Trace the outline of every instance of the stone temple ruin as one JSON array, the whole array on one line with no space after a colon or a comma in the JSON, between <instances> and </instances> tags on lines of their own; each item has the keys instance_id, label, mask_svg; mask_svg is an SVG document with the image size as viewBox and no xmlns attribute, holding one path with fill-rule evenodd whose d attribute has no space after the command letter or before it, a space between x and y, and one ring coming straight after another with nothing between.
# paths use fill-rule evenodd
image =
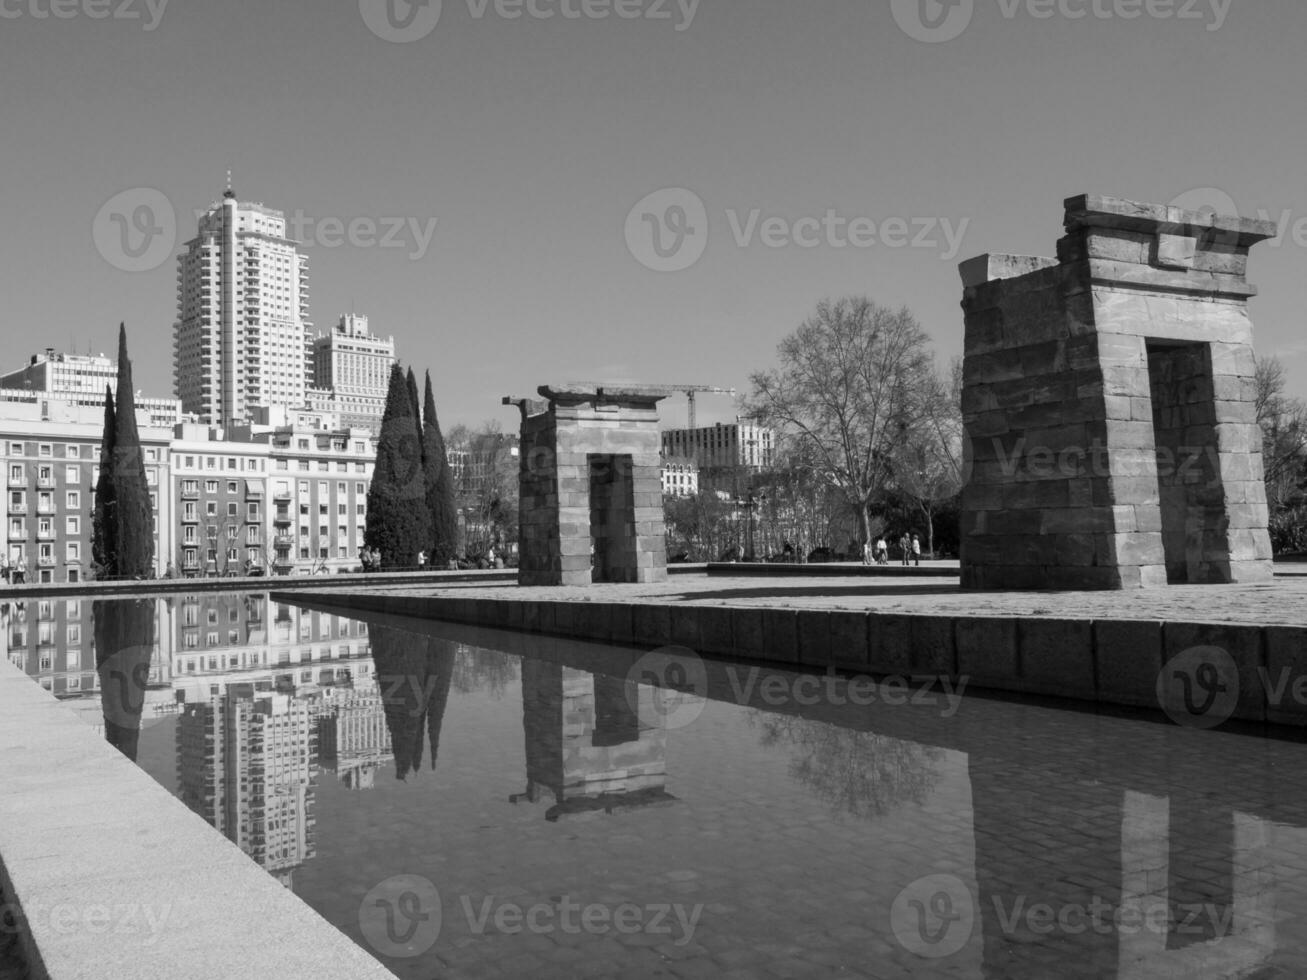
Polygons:
<instances>
[{"instance_id":1,"label":"stone temple ruin","mask_svg":"<svg viewBox=\"0 0 1307 980\"><path fill-rule=\"evenodd\" d=\"M538 390L544 401L506 397L503 402L521 409L520 532L519 585L583 585L593 583L653 583L667 580L657 402L667 395L638 387L598 388L579 386L544 386Z\"/></svg>"},{"instance_id":2,"label":"stone temple ruin","mask_svg":"<svg viewBox=\"0 0 1307 980\"><path fill-rule=\"evenodd\" d=\"M969 479L962 495L962 585L974 589L1121 589L1183 583L1261 582L1273 577L1260 433L1255 411L1254 352L1247 302L1257 291L1244 278L1250 247L1277 234L1274 223L1095 196L1067 200L1064 235L1054 259L989 254L963 263L965 342L963 409Z\"/></svg>"}]
</instances>

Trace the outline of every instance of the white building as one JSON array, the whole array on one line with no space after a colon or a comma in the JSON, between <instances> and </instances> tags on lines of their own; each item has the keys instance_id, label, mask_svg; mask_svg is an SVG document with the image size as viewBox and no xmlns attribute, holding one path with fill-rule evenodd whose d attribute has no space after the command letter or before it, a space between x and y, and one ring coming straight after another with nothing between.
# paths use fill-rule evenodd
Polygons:
<instances>
[{"instance_id":1,"label":"white building","mask_svg":"<svg viewBox=\"0 0 1307 980\"><path fill-rule=\"evenodd\" d=\"M661 465L663 492L665 496L695 496L699 489L699 468L692 458L664 458Z\"/></svg>"},{"instance_id":2,"label":"white building","mask_svg":"<svg viewBox=\"0 0 1307 980\"><path fill-rule=\"evenodd\" d=\"M43 354L32 355L27 366L0 375L0 401L47 405L43 415L48 418L64 409L50 407L51 400L82 408L104 409L106 389L116 390L117 374L116 361L104 355L75 355L56 352L54 348L46 348ZM136 400L137 413L140 424L158 427L171 427L181 421L181 403L175 399L147 398L138 396Z\"/></svg>"},{"instance_id":3,"label":"white building","mask_svg":"<svg viewBox=\"0 0 1307 980\"><path fill-rule=\"evenodd\" d=\"M751 474L771 469L775 463L776 439L773 429L738 419L734 424L718 424L708 427L666 430L662 433L662 451L665 459L691 459L698 466L698 486L712 490L724 489L739 497Z\"/></svg>"},{"instance_id":4,"label":"white building","mask_svg":"<svg viewBox=\"0 0 1307 980\"><path fill-rule=\"evenodd\" d=\"M346 314L329 334L317 337L312 341L313 367L309 397L309 407L339 415L342 425L379 431L387 395L391 370L395 360L394 336L383 339L370 333L368 318L362 315Z\"/></svg>"},{"instance_id":5,"label":"white building","mask_svg":"<svg viewBox=\"0 0 1307 980\"><path fill-rule=\"evenodd\" d=\"M229 188L222 202L213 204L199 219L198 233L178 260L178 314L174 329L174 387L185 411L212 425L247 423L255 405L303 406L306 402L308 343L311 327L308 317L308 258L288 236L284 213L253 203L238 202Z\"/></svg>"}]
</instances>

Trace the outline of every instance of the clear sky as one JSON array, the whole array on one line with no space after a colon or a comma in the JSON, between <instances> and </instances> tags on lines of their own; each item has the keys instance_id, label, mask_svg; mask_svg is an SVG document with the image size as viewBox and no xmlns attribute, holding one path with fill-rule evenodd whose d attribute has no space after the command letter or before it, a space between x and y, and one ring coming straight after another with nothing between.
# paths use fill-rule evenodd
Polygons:
<instances>
[{"instance_id":1,"label":"clear sky","mask_svg":"<svg viewBox=\"0 0 1307 980\"><path fill-rule=\"evenodd\" d=\"M194 212L220 197L230 167L238 196L302 216L312 267L311 315L321 329L351 309L370 315L375 332L395 336L403 362L432 370L443 422L516 421L498 400L555 381L611 379L746 387L749 372L773 363L775 346L826 296L859 294L916 312L945 360L961 351L959 261L986 251L1053 255L1065 198L1085 191L1163 203L1196 188L1214 188L1246 212L1288 213L1289 233L1277 247L1259 246L1250 265L1259 351L1284 358L1295 394L1307 394L1307 166L1307 100L1304 96L1307 4L1294 0L960 0L954 10L933 0L700 0L623 0L588 0L592 16L620 4L637 18L583 16L582 0L535 0L535 8L460 0L411 7L403 0L84 0L0 0L0 258L6 370L42 348L111 351L119 319L128 322L139 386L151 394L170 394L177 249L196 232ZM176 242L149 271L123 271L104 206L135 187L156 190L177 212ZM694 198L662 195L631 217L637 248L628 247L628 216L643 197L666 188L686 188L704 203L704 216L672 207ZM683 271L654 271L653 220L688 263ZM701 422L732 418L729 399L701 399ZM339 246L330 219L376 221ZM936 17L949 41L915 40ZM405 218L404 232L381 248L390 218ZM669 423L684 421L684 398L666 409ZM138 195L116 211L134 222ZM854 218L864 241L844 247Z\"/></svg>"}]
</instances>

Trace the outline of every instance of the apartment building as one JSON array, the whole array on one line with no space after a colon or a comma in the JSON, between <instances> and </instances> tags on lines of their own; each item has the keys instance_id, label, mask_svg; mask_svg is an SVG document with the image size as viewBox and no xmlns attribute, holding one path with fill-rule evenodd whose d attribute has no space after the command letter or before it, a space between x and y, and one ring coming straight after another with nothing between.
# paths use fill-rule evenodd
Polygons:
<instances>
[{"instance_id":1,"label":"apartment building","mask_svg":"<svg viewBox=\"0 0 1307 980\"><path fill-rule=\"evenodd\" d=\"M103 410L51 398L56 409L44 413L40 405L0 401L0 466L5 474L6 502L2 546L10 565L25 564L28 582L76 582L90 575L94 489L99 477L99 454L103 424ZM153 511L157 574L163 574L171 541L173 497L168 490L171 431L142 424L140 433ZM138 410L138 425L146 411Z\"/></svg>"},{"instance_id":2,"label":"apartment building","mask_svg":"<svg viewBox=\"0 0 1307 980\"><path fill-rule=\"evenodd\" d=\"M77 355L58 352L53 348L46 348L42 354L32 355L25 366L0 375L0 402L24 403L42 405L45 417L59 410L57 406L52 409L51 402L62 402L77 408L104 408L106 390L116 390L117 365L115 360L103 355ZM182 421L181 401L175 399L137 397L136 402L137 413L148 426L159 428L170 427Z\"/></svg>"},{"instance_id":3,"label":"apartment building","mask_svg":"<svg viewBox=\"0 0 1307 980\"><path fill-rule=\"evenodd\" d=\"M337 415L342 426L367 429L379 433L387 396L390 373L395 360L394 337L381 338L371 335L367 316L346 313L329 334L319 336L312 341L312 373L307 405L312 409Z\"/></svg>"},{"instance_id":4,"label":"apartment building","mask_svg":"<svg viewBox=\"0 0 1307 980\"><path fill-rule=\"evenodd\" d=\"M732 424L718 424L707 427L665 430L662 434L662 452L666 459L692 459L699 469L699 485L705 490L722 490L738 496L743 492L751 475L774 467L777 442L773 429L742 420Z\"/></svg>"},{"instance_id":5,"label":"apartment building","mask_svg":"<svg viewBox=\"0 0 1307 980\"><path fill-rule=\"evenodd\" d=\"M288 238L285 213L257 203L239 202L229 187L221 202L215 203L198 219L198 231L178 260L177 318L174 325L174 389L186 412L213 426L248 423L256 406L302 406L306 404L311 327L308 315L308 259L298 243Z\"/></svg>"}]
</instances>

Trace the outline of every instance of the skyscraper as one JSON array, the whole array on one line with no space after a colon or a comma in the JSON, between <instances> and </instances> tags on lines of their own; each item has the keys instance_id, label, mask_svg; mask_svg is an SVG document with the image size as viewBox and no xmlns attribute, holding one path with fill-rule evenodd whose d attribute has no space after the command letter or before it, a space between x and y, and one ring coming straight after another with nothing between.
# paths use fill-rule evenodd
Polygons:
<instances>
[{"instance_id":1,"label":"skyscraper","mask_svg":"<svg viewBox=\"0 0 1307 980\"><path fill-rule=\"evenodd\" d=\"M174 328L174 386L184 410L215 426L248 422L252 408L261 405L304 406L306 399L308 342L312 324L308 321L308 258L287 235L285 214L256 203L238 202L229 186L221 203L215 203L199 218L198 231L178 260L178 316Z\"/></svg>"}]
</instances>

